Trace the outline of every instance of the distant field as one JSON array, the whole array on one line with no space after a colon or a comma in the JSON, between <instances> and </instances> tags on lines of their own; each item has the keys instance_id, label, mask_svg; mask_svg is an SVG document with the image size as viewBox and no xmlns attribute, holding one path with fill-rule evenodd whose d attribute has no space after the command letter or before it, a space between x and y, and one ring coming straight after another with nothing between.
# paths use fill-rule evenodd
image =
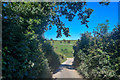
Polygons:
<instances>
[{"instance_id":1,"label":"distant field","mask_svg":"<svg viewBox=\"0 0 120 80\"><path fill-rule=\"evenodd\" d=\"M53 46L54 50L58 55L61 63L63 62L68 58L72 58L73 56L73 46L76 42L78 40L68 40L70 41L66 40L68 41L57 40L53 40L53 41L48 40L46 41L51 42L49 43Z\"/></svg>"},{"instance_id":2,"label":"distant field","mask_svg":"<svg viewBox=\"0 0 120 80\"><path fill-rule=\"evenodd\" d=\"M56 41L54 40L49 42L51 42L51 45L53 45L54 49L55 52L59 54L64 55L68 58L74 57L73 56L73 46L76 42L76 40L67 41L69 40L65 41Z\"/></svg>"}]
</instances>

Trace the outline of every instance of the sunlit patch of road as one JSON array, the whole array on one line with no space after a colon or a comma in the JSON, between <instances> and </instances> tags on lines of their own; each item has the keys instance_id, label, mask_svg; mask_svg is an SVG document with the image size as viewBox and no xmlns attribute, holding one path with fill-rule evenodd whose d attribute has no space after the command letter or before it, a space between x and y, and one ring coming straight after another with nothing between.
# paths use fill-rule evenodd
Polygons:
<instances>
[{"instance_id":1,"label":"sunlit patch of road","mask_svg":"<svg viewBox=\"0 0 120 80\"><path fill-rule=\"evenodd\" d=\"M53 78L80 78L78 79L82 80L83 77L80 75L79 74L73 67L72 65L74 58L67 58L67 60L60 65L60 66L53 75Z\"/></svg>"}]
</instances>

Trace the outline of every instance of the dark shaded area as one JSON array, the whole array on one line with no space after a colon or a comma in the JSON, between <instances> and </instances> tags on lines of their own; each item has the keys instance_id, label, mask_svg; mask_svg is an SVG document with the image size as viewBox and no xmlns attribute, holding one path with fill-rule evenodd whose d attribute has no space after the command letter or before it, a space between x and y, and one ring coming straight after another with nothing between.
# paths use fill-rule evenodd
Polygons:
<instances>
[{"instance_id":1,"label":"dark shaded area","mask_svg":"<svg viewBox=\"0 0 120 80\"><path fill-rule=\"evenodd\" d=\"M81 78L56 78L53 80L84 80Z\"/></svg>"},{"instance_id":2,"label":"dark shaded area","mask_svg":"<svg viewBox=\"0 0 120 80\"><path fill-rule=\"evenodd\" d=\"M52 73L54 74L61 71L61 69L62 71L64 67L65 68L73 70L74 69L72 65L65 64L61 64L61 66L54 72Z\"/></svg>"},{"instance_id":3,"label":"dark shaded area","mask_svg":"<svg viewBox=\"0 0 120 80\"><path fill-rule=\"evenodd\" d=\"M60 65L64 68L70 69L74 69L72 65L64 64Z\"/></svg>"},{"instance_id":4,"label":"dark shaded area","mask_svg":"<svg viewBox=\"0 0 120 80\"><path fill-rule=\"evenodd\" d=\"M82 80L84 79L78 78L39 78L33 79L30 78L26 80Z\"/></svg>"}]
</instances>

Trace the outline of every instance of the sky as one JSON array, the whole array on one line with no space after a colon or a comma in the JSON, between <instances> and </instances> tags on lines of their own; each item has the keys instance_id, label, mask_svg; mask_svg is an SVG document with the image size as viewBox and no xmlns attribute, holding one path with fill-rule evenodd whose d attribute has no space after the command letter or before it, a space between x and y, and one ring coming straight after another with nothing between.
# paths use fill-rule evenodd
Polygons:
<instances>
[{"instance_id":1,"label":"sky","mask_svg":"<svg viewBox=\"0 0 120 80\"><path fill-rule=\"evenodd\" d=\"M75 19L72 20L72 22L69 22L65 17L61 17L61 19L65 24L66 27L69 27L71 37L65 37L62 33L62 37L60 38L56 38L57 35L56 30L57 32L57 27L55 26L53 26L51 30L48 30L48 31L44 33L44 35L46 39L50 39L52 38L54 40L64 40L62 39L69 40L76 40L80 39L80 34L86 32L86 31L91 32L93 32L93 30L98 24L103 23L107 20L109 20L109 30L108 30L109 32L113 30L112 29L116 26L113 26L118 24L118 2L112 2L107 6L103 5L105 6L100 5L98 2L87 2L87 6L85 7L90 8L94 10L89 19L87 19L91 22L88 22L88 24L89 28L88 29L85 25L81 25L80 20L79 21L77 16L73 18Z\"/></svg>"}]
</instances>

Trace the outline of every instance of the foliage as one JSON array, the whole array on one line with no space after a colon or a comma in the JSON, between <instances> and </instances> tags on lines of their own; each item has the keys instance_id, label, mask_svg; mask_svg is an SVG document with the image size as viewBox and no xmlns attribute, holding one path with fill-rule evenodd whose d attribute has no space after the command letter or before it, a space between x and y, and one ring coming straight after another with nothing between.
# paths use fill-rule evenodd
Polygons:
<instances>
[{"instance_id":1,"label":"foliage","mask_svg":"<svg viewBox=\"0 0 120 80\"><path fill-rule=\"evenodd\" d=\"M50 40L53 41L52 37Z\"/></svg>"},{"instance_id":2,"label":"foliage","mask_svg":"<svg viewBox=\"0 0 120 80\"><path fill-rule=\"evenodd\" d=\"M89 22L88 20L93 11L93 10L89 8L85 8L85 10L84 11L84 6L87 4L84 2L57 2L59 3L51 2L4 2L6 3L2 3L2 24L3 26L2 31L4 35L2 36L3 38L2 51L3 57L2 61L3 65L2 72L3 70L3 79L21 79L32 78L47 77L51 77L51 71L52 71L58 66L59 62L57 63L56 62L57 61L58 61L57 55L54 53L51 47L48 43L44 43L43 33L49 29L47 28L51 29L53 24L57 26L57 36L55 37L60 37L62 36L61 32L63 29L63 33L66 37L70 36L69 33L69 28L65 27L65 24L60 20L60 16L64 16L70 21L72 21L76 14L78 16L81 21L81 24L85 24L87 28L88 27L87 23ZM53 60L51 59L56 59L55 63L53 63L58 65L54 66L51 65ZM48 48L43 46L43 45L47 46L51 49L48 49L52 52L48 52L46 48ZM52 58L48 57L51 56Z\"/></svg>"},{"instance_id":3,"label":"foliage","mask_svg":"<svg viewBox=\"0 0 120 80\"><path fill-rule=\"evenodd\" d=\"M59 42L62 43L62 41Z\"/></svg>"},{"instance_id":4,"label":"foliage","mask_svg":"<svg viewBox=\"0 0 120 80\"><path fill-rule=\"evenodd\" d=\"M3 70L2 68L3 74L3 79L18 79L35 78L39 78L43 77L50 78L52 77L51 71L52 71L57 67L59 66L59 62L54 52L51 52L52 56L53 57L55 56L55 58L52 58L53 60L57 61L57 63L53 63L57 65L53 67L51 65L51 59L48 63L49 58L45 56L49 55L51 54L47 54L45 50L44 52L44 47L41 45L45 44L44 41L43 37L42 39L42 34L46 31L47 21L49 17L49 15L45 13L50 13L49 4L54 4L52 3L23 3L21 2L17 3L13 2L15 3L3 3L3 7L2 11L3 15L3 20L2 22L3 26L2 31L4 35L3 36L2 56ZM52 49L51 47L50 49Z\"/></svg>"},{"instance_id":5,"label":"foliage","mask_svg":"<svg viewBox=\"0 0 120 80\"><path fill-rule=\"evenodd\" d=\"M70 43L70 40L66 41L69 43Z\"/></svg>"},{"instance_id":6,"label":"foliage","mask_svg":"<svg viewBox=\"0 0 120 80\"><path fill-rule=\"evenodd\" d=\"M108 28L108 24L102 23L104 24L98 24L99 28L96 29L99 30L95 32L93 37L92 35L91 37L91 33L87 32L82 34L82 36L81 38L76 44L73 48L74 50L74 58L75 56L74 62L74 66L86 79L99 80L118 80L120 73L120 53L119 55L120 48L120 44L117 42L120 41L120 26L116 27L111 33L107 33ZM100 32L98 31L101 30Z\"/></svg>"},{"instance_id":7,"label":"foliage","mask_svg":"<svg viewBox=\"0 0 120 80\"><path fill-rule=\"evenodd\" d=\"M61 32L63 29L63 33L66 37L70 36L69 32L70 34L69 28L65 27L65 23L62 22L59 17L61 16L65 16L66 19L68 19L68 21L72 21L76 15L77 17L78 15L78 19L81 20L81 24L85 24L87 28L88 26L88 24L86 23L90 22L86 19L89 19L91 14L92 14L93 10L94 9L86 8L84 10L84 8L86 4L86 2L57 2L56 5L59 5L55 7L54 10L56 13L56 15L51 18L53 20L51 22L57 26L57 36L55 37L61 37L62 36Z\"/></svg>"},{"instance_id":8,"label":"foliage","mask_svg":"<svg viewBox=\"0 0 120 80\"><path fill-rule=\"evenodd\" d=\"M93 33L95 33L94 36L101 37L102 37L108 34L108 30L109 26L108 27L109 23L109 20L106 20L106 22L101 24L97 24L99 25L96 27L95 26L96 30L93 30Z\"/></svg>"},{"instance_id":9,"label":"foliage","mask_svg":"<svg viewBox=\"0 0 120 80\"><path fill-rule=\"evenodd\" d=\"M58 68L60 64L59 60L59 56L54 52L53 48L50 44L49 42L45 42L47 43L43 43L42 46L43 51L45 54L45 56L48 60L50 67L53 73L57 68Z\"/></svg>"}]
</instances>

